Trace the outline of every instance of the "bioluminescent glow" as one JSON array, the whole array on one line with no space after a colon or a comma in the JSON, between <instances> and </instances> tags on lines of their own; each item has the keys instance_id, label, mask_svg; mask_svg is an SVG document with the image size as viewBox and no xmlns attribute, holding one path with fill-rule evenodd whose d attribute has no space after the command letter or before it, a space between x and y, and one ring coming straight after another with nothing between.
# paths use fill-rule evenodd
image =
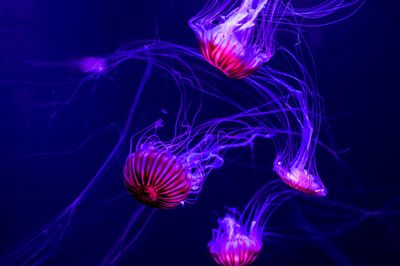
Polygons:
<instances>
[{"instance_id":1,"label":"bioluminescent glow","mask_svg":"<svg viewBox=\"0 0 400 266\"><path fill-rule=\"evenodd\" d=\"M89 221L82 209L117 201L126 196L129 200L123 206L135 206L135 209L123 208L125 228L108 251L103 248L101 265L115 265L138 238L157 209L173 209L180 205L196 202L208 177L217 169L223 166L229 150L248 148L254 156L255 138L269 139L274 145L264 153L274 152L275 160L267 164L287 185L306 194L320 197L327 195L327 189L319 176L316 166L316 148L321 147L337 155L319 140L319 130L322 118L320 98L316 89L313 67L307 67L306 63L313 60L302 33L302 27L326 25L346 17L330 19L337 11L350 10L349 15L359 7L359 1L326 0L313 7L296 6L296 1L264 0L223 0L209 2L189 23L200 42L201 51L172 43L153 41L130 44L107 56L85 58L73 61L73 65L87 75L71 92L62 92L53 105L54 117L72 102L82 90L86 89L91 96L105 80L112 82L124 75L130 78L140 72L129 70L127 74L123 69L130 64L147 65L136 87L123 85L123 90L132 91L133 100L125 117L116 125L112 122L110 127L118 129L117 141L93 177L69 205L47 224L15 250L8 259L13 265L36 265L44 263L61 250L68 232L84 224L88 230L97 230L85 224ZM275 209L294 192L280 189L276 181L261 188L250 201L242 214L231 212L218 222L220 227L213 230L213 238L209 245L210 254L218 264L225 266L243 266L252 264L262 251L266 223ZM111 181L105 177L112 168L124 170L110 175L124 182L127 192L115 186L107 187L107 198L98 199L98 187ZM294 39L281 44L278 34L285 34ZM208 65L213 65L226 75L222 75ZM169 101L163 99L162 92L167 92ZM132 197L142 204L138 207ZM108 84L113 90L115 84ZM79 219L79 226L73 224Z\"/></svg>"}]
</instances>

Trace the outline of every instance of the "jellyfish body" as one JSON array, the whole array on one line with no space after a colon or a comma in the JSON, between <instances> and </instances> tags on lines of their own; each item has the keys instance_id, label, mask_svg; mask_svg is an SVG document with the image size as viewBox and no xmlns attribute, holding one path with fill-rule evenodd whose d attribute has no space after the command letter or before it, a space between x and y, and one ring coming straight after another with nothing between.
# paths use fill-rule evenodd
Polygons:
<instances>
[{"instance_id":1,"label":"jellyfish body","mask_svg":"<svg viewBox=\"0 0 400 266\"><path fill-rule=\"evenodd\" d=\"M191 179L187 168L174 156L166 152L159 151L155 149L140 150L128 156L124 169L124 179L125 185L129 193L140 202L149 206L162 209L170 209L174 208L184 201L188 197L191 187Z\"/></svg>"},{"instance_id":2,"label":"jellyfish body","mask_svg":"<svg viewBox=\"0 0 400 266\"><path fill-rule=\"evenodd\" d=\"M312 174L308 171L306 169L296 168L287 169L283 166L281 162L276 162L274 166L274 170L278 175L286 184L295 189L306 194L322 197L327 195L327 190L322 182L318 176Z\"/></svg>"},{"instance_id":3,"label":"jellyfish body","mask_svg":"<svg viewBox=\"0 0 400 266\"><path fill-rule=\"evenodd\" d=\"M228 266L246 266L251 264L255 261L262 250L263 244L262 242L266 224L274 211L285 201L291 197L292 192L286 189L281 189L281 184L277 182L270 182L259 189L250 200L242 214L239 214L235 209L231 209L229 213L222 219L218 219L218 228L213 230L213 234L212 239L208 245L210 253L213 258L219 265Z\"/></svg>"},{"instance_id":4,"label":"jellyfish body","mask_svg":"<svg viewBox=\"0 0 400 266\"><path fill-rule=\"evenodd\" d=\"M251 0L243 0L240 6L235 8L235 1L225 1L220 4L215 2L205 8L196 16L190 20L189 24L196 34L199 40L202 53L205 59L212 65L219 69L230 78L239 79L247 77L257 70L272 57L273 51L273 47L270 36L272 34L267 21L265 17L261 18L261 22L256 22L260 13L270 1L266 0L259 1Z\"/></svg>"},{"instance_id":5,"label":"jellyfish body","mask_svg":"<svg viewBox=\"0 0 400 266\"><path fill-rule=\"evenodd\" d=\"M261 236L257 235L256 226L256 222L253 221L248 233L236 220L236 219L227 215L225 218L218 221L219 225L218 229L213 231L213 238L209 245L209 250L212 257L219 265L228 266L244 266L249 265L255 261L262 249L262 241Z\"/></svg>"}]
</instances>

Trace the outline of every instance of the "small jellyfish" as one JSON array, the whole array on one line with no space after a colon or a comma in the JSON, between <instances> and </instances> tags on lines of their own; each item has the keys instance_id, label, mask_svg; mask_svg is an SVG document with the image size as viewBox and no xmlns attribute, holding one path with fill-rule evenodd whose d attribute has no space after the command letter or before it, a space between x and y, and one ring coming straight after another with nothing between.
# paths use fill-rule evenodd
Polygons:
<instances>
[{"instance_id":1,"label":"small jellyfish","mask_svg":"<svg viewBox=\"0 0 400 266\"><path fill-rule=\"evenodd\" d=\"M316 196L323 197L327 195L327 190L322 182L318 176L312 174L305 169L300 168L296 168L286 169L280 161L274 163L274 170L281 179L288 185L293 188L306 194Z\"/></svg>"},{"instance_id":2,"label":"small jellyfish","mask_svg":"<svg viewBox=\"0 0 400 266\"><path fill-rule=\"evenodd\" d=\"M170 209L174 208L184 201L189 194L191 187L191 179L187 168L174 156L165 152L159 151L155 149L140 150L128 156L124 170L124 179L125 185L129 193L140 202L149 206L162 209Z\"/></svg>"},{"instance_id":3,"label":"small jellyfish","mask_svg":"<svg viewBox=\"0 0 400 266\"><path fill-rule=\"evenodd\" d=\"M218 228L213 230L212 239L208 245L211 256L219 265L226 266L246 266L252 264L257 258L262 251L263 243L263 236L265 232L265 227L273 212L285 201L290 198L293 193L285 189L281 189L281 185L276 182L270 182L259 189L249 202L246 207L243 213L239 214L234 208L222 219L218 219Z\"/></svg>"},{"instance_id":4,"label":"small jellyfish","mask_svg":"<svg viewBox=\"0 0 400 266\"><path fill-rule=\"evenodd\" d=\"M205 59L212 65L218 68L229 77L235 79L241 79L247 77L257 70L272 57L274 48L273 47L272 37L274 30L269 16L273 16L276 5L276 0L243 0L240 6L236 8L236 1L229 0L220 2L214 1L208 6L207 6L188 22L199 40L202 53Z\"/></svg>"},{"instance_id":5,"label":"small jellyfish","mask_svg":"<svg viewBox=\"0 0 400 266\"><path fill-rule=\"evenodd\" d=\"M218 221L219 225L219 229L213 231L213 238L209 245L209 250L213 258L219 265L228 266L244 266L249 265L255 261L262 249L262 239L257 234L256 229L256 223L254 220L248 233L236 220L236 219L228 215L225 218Z\"/></svg>"}]
</instances>

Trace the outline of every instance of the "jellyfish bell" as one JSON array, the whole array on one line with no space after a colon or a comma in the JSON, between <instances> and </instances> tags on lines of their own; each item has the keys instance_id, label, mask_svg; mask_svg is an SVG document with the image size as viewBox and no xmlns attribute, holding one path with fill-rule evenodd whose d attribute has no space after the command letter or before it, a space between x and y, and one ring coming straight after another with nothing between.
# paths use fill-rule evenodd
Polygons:
<instances>
[{"instance_id":1,"label":"jellyfish bell","mask_svg":"<svg viewBox=\"0 0 400 266\"><path fill-rule=\"evenodd\" d=\"M219 41L215 39L211 39L200 43L201 50L203 55L208 62L222 71L227 76L234 79L241 79L246 77L257 71L261 67L263 63L270 59L264 59L256 56L255 51L249 48L242 47L241 44L234 40L227 40Z\"/></svg>"},{"instance_id":2,"label":"jellyfish bell","mask_svg":"<svg viewBox=\"0 0 400 266\"><path fill-rule=\"evenodd\" d=\"M213 258L219 265L228 266L244 266L252 264L256 260L262 249L262 242L261 235L257 234L256 225L256 221L253 221L249 231L242 227L240 223L233 217L228 215L223 219L218 220L219 228L213 230L213 239L208 245L210 253Z\"/></svg>"},{"instance_id":3,"label":"jellyfish bell","mask_svg":"<svg viewBox=\"0 0 400 266\"><path fill-rule=\"evenodd\" d=\"M289 169L286 168L281 161L276 161L274 164L274 170L277 174L286 184L294 189L313 196L323 197L327 195L327 190L326 188L318 176L312 174L308 171L306 169L293 167Z\"/></svg>"},{"instance_id":4,"label":"jellyfish bell","mask_svg":"<svg viewBox=\"0 0 400 266\"><path fill-rule=\"evenodd\" d=\"M171 209L177 207L180 203L184 202L190 193L192 181L190 172L181 161L175 156L166 152L151 148L136 151L128 156L124 169L124 183L129 193L140 202L149 206L162 209Z\"/></svg>"},{"instance_id":5,"label":"jellyfish bell","mask_svg":"<svg viewBox=\"0 0 400 266\"><path fill-rule=\"evenodd\" d=\"M293 193L282 186L280 182L273 181L261 187L250 200L242 213L238 213L235 209L231 210L224 218L218 220L218 228L213 230L212 239L208 245L210 253L213 258L219 265L226 266L244 266L251 265L257 258L262 251L263 245L263 237L265 234L265 227L273 212L280 207L282 203L291 197Z\"/></svg>"},{"instance_id":6,"label":"jellyfish bell","mask_svg":"<svg viewBox=\"0 0 400 266\"><path fill-rule=\"evenodd\" d=\"M139 142L135 152L130 154L127 159L125 164L123 173L125 186L131 196L143 204L152 207L162 209L172 209L181 204L188 203L193 203L197 198L202 189L203 183L212 170L219 168L223 165L224 161L219 154L222 139L213 139L211 135L205 136L196 142L193 147L190 147L193 140L191 134L194 133L190 130L181 135L166 142L155 140L150 136L145 135L141 138L145 143ZM200 138L200 131L193 134Z\"/></svg>"},{"instance_id":7,"label":"jellyfish bell","mask_svg":"<svg viewBox=\"0 0 400 266\"><path fill-rule=\"evenodd\" d=\"M212 65L218 68L227 76L234 79L241 79L250 75L259 69L265 63L270 60L273 54L273 46L271 42L273 31L268 20L264 16L259 22L257 19L263 10L272 1L264 0L243 0L238 8L234 8L237 1L224 1L220 3L213 2L204 8L200 13L190 20L189 24L195 33L200 43L200 48L205 59Z\"/></svg>"}]
</instances>

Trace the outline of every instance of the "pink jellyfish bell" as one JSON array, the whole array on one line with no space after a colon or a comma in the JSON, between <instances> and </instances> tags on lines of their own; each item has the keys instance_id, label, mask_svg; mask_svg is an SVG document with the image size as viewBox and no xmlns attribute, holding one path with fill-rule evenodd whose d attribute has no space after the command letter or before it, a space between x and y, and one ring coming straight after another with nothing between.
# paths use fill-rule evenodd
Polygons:
<instances>
[{"instance_id":1,"label":"pink jellyfish bell","mask_svg":"<svg viewBox=\"0 0 400 266\"><path fill-rule=\"evenodd\" d=\"M219 228L213 230L213 238L209 245L209 249L212 257L219 265L226 266L246 266L251 264L256 260L262 249L262 240L260 235L257 230L256 221L252 222L249 232L246 231L235 218L228 216L224 217L226 218L218 220Z\"/></svg>"},{"instance_id":2,"label":"pink jellyfish bell","mask_svg":"<svg viewBox=\"0 0 400 266\"><path fill-rule=\"evenodd\" d=\"M259 189L248 203L245 209L241 214L236 211L236 209L232 209L224 218L218 220L218 228L213 229L212 239L208 245L210 253L215 262L223 266L246 266L250 265L255 261L262 251L263 245L263 237L266 232L266 224L275 210L284 202L292 196L293 192L281 188L281 184L277 182L270 182Z\"/></svg>"},{"instance_id":3,"label":"pink jellyfish bell","mask_svg":"<svg viewBox=\"0 0 400 266\"><path fill-rule=\"evenodd\" d=\"M274 165L274 169L277 174L286 184L294 189L309 195L320 197L326 196L328 192L326 188L318 176L313 174L309 171L303 168L293 167L287 170L280 161L276 161Z\"/></svg>"},{"instance_id":4,"label":"pink jellyfish bell","mask_svg":"<svg viewBox=\"0 0 400 266\"><path fill-rule=\"evenodd\" d=\"M124 169L124 177L125 185L129 193L140 202L149 206L161 209L170 209L174 208L184 201L188 197L191 186L191 181L188 169L174 156L168 153L152 149L140 150L128 156Z\"/></svg>"}]
</instances>

